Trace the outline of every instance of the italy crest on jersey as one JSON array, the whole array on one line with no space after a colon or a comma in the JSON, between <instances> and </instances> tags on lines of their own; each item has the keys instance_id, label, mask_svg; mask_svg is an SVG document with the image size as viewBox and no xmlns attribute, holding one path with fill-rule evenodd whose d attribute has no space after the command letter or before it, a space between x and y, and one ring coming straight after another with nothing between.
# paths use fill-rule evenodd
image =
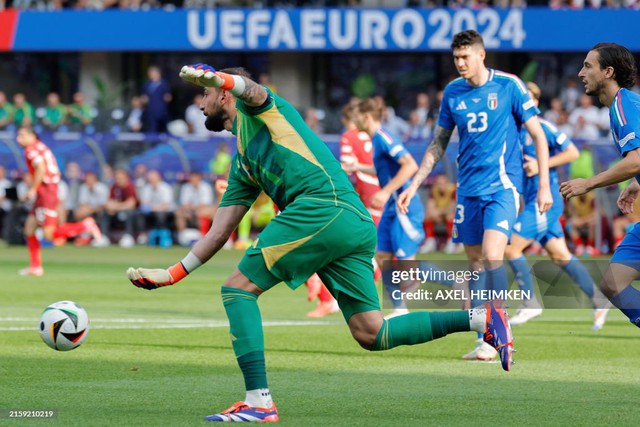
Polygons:
<instances>
[{"instance_id":1,"label":"italy crest on jersey","mask_svg":"<svg viewBox=\"0 0 640 427\"><path fill-rule=\"evenodd\" d=\"M491 110L496 110L498 106L498 94L496 93L489 93L488 98L488 108Z\"/></svg>"}]
</instances>

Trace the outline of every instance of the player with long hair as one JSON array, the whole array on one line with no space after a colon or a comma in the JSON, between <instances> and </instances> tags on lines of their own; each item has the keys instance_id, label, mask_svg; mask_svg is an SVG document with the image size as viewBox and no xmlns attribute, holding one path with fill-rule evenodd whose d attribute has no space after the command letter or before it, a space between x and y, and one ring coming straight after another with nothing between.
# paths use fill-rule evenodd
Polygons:
<instances>
[{"instance_id":1,"label":"player with long hair","mask_svg":"<svg viewBox=\"0 0 640 427\"><path fill-rule=\"evenodd\" d=\"M626 181L631 179L631 183L622 191L617 201L618 206L623 213L627 214L633 212L633 206L640 192L640 96L629 89L634 86L636 79L636 65L634 57L628 49L616 43L598 43L588 52L578 76L585 85L585 94L598 97L601 103L609 108L611 132L616 147L622 158L619 162L603 172L587 179L575 179L560 184L560 192L566 200L586 193L595 189ZM600 283L600 288L613 304L625 314L633 324L640 327L640 291L632 286L632 282L640 277L640 223L636 223L615 250L609 266Z\"/></svg>"}]
</instances>

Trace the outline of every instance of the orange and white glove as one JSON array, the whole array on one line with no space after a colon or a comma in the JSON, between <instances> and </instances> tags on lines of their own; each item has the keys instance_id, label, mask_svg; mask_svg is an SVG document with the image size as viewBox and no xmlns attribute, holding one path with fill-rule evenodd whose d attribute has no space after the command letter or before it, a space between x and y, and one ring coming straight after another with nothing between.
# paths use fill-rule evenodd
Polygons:
<instances>
[{"instance_id":1,"label":"orange and white glove","mask_svg":"<svg viewBox=\"0 0 640 427\"><path fill-rule=\"evenodd\" d=\"M212 87L221 88L228 91L237 97L242 94L246 86L244 79L240 76L216 71L216 69L206 64L197 63L199 64L187 65L183 66L179 73L180 78L190 83L203 87Z\"/></svg>"},{"instance_id":2,"label":"orange and white glove","mask_svg":"<svg viewBox=\"0 0 640 427\"><path fill-rule=\"evenodd\" d=\"M180 262L167 269L128 268L127 275L132 284L137 287L149 290L153 290L162 287L172 285L181 280L189 274L184 267L181 262Z\"/></svg>"}]
</instances>

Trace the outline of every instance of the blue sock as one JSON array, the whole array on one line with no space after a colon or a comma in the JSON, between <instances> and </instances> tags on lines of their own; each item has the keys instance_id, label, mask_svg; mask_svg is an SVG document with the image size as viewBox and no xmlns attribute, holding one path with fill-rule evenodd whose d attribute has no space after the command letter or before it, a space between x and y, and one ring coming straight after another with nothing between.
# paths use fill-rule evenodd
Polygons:
<instances>
[{"instance_id":1,"label":"blue sock","mask_svg":"<svg viewBox=\"0 0 640 427\"><path fill-rule=\"evenodd\" d=\"M486 269L487 279L487 288L496 291L504 291L508 290L508 277L506 269L503 263L501 266L492 270Z\"/></svg>"},{"instance_id":2,"label":"blue sock","mask_svg":"<svg viewBox=\"0 0 640 427\"><path fill-rule=\"evenodd\" d=\"M439 267L431 262L425 261L420 261L420 270L422 271L429 272L435 280L428 280L431 282L439 284L450 287L454 287L455 281L447 279L447 271L443 270Z\"/></svg>"},{"instance_id":3,"label":"blue sock","mask_svg":"<svg viewBox=\"0 0 640 427\"><path fill-rule=\"evenodd\" d=\"M595 285L588 271L585 266L581 263L579 259L574 256L572 256L570 261L562 267L567 274L580 288L586 294L591 298L593 298Z\"/></svg>"},{"instance_id":4,"label":"blue sock","mask_svg":"<svg viewBox=\"0 0 640 427\"><path fill-rule=\"evenodd\" d=\"M639 327L640 327L640 291L636 289L630 284L615 296L610 298L611 303L623 312L629 319L632 323Z\"/></svg>"},{"instance_id":5,"label":"blue sock","mask_svg":"<svg viewBox=\"0 0 640 427\"><path fill-rule=\"evenodd\" d=\"M508 261L509 264L514 274L515 278L520 290L532 296L534 295L534 288L532 276L531 268L527 261L526 257L523 255L519 257Z\"/></svg>"},{"instance_id":6,"label":"blue sock","mask_svg":"<svg viewBox=\"0 0 640 427\"><path fill-rule=\"evenodd\" d=\"M471 308L474 308L484 303L485 300L477 298L477 295L474 295L474 291L480 291L486 289L486 279L487 275L485 271L482 271L477 273L477 280L474 280L473 275L469 282L469 288L471 293L470 298Z\"/></svg>"},{"instance_id":7,"label":"blue sock","mask_svg":"<svg viewBox=\"0 0 640 427\"><path fill-rule=\"evenodd\" d=\"M392 284L392 275L394 270L393 268L389 268L382 271L383 286L389 297L391 303L394 309L399 308L402 304L402 299L393 299L394 291L400 291L400 284ZM396 292L397 295L400 292Z\"/></svg>"}]
</instances>

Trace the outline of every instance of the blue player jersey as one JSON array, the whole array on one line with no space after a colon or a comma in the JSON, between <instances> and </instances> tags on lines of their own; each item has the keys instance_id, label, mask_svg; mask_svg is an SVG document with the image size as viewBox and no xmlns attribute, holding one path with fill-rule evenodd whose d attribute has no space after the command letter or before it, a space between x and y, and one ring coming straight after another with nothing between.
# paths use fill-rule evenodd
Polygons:
<instances>
[{"instance_id":1,"label":"blue player jersey","mask_svg":"<svg viewBox=\"0 0 640 427\"><path fill-rule=\"evenodd\" d=\"M549 148L549 158L566 150L573 142L565 133L561 131L552 123L539 117L540 123L547 139ZM525 205L532 203L536 203L540 176L536 175L530 178L525 177L524 198ZM563 200L559 190L559 186L557 168L549 168L549 174L550 188L553 198L554 208L558 203L558 206L563 206ZM521 130L521 136L523 143L523 154L527 155L534 158L537 158L534 144L532 139L526 130Z\"/></svg>"},{"instance_id":2,"label":"blue player jersey","mask_svg":"<svg viewBox=\"0 0 640 427\"><path fill-rule=\"evenodd\" d=\"M611 131L617 149L621 156L625 156L628 152L640 147L640 95L637 94L625 88L621 88L616 95L609 111ZM640 184L640 174L635 178Z\"/></svg>"},{"instance_id":3,"label":"blue player jersey","mask_svg":"<svg viewBox=\"0 0 640 427\"><path fill-rule=\"evenodd\" d=\"M459 78L449 83L444 90L443 100L437 124L446 129L452 130L457 127L460 141L457 159L458 165L458 194L465 196L479 196L491 194L503 189L515 188L521 193L523 184L522 156L520 140L520 130L525 122L539 112L522 81L513 75L491 69L488 82L479 87L469 85L464 79Z\"/></svg>"},{"instance_id":4,"label":"blue player jersey","mask_svg":"<svg viewBox=\"0 0 640 427\"><path fill-rule=\"evenodd\" d=\"M397 174L400 168L399 159L409 153L399 138L385 129L379 128L372 137L373 155L373 161L381 188L388 184L391 179ZM396 211L395 205L398 195L409 186L411 180L408 180L394 193L385 206L384 213L389 213ZM412 200L409 207L409 216L418 210L423 211L422 202L417 194Z\"/></svg>"}]
</instances>

